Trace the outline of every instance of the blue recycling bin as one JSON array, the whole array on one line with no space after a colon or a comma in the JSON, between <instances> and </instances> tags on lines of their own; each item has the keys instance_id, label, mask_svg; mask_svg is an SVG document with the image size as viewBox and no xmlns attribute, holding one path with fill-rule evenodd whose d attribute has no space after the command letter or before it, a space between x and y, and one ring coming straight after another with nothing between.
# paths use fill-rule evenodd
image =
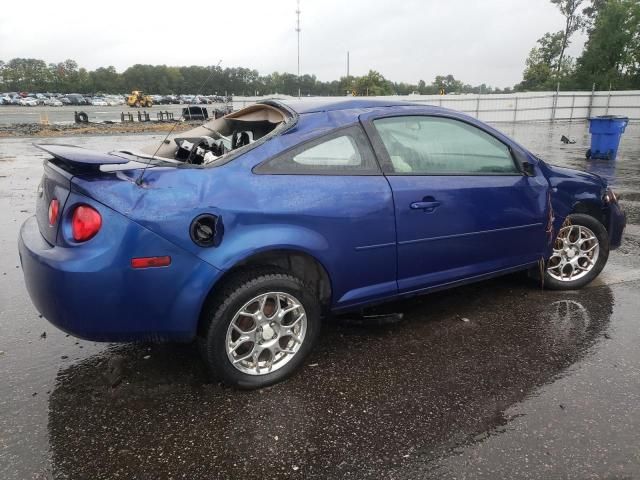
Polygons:
<instances>
[{"instance_id":1,"label":"blue recycling bin","mask_svg":"<svg viewBox=\"0 0 640 480\"><path fill-rule=\"evenodd\" d=\"M621 137L628 123L628 117L606 115L608 116L589 117L591 138L591 147L586 154L587 158L615 160Z\"/></svg>"}]
</instances>

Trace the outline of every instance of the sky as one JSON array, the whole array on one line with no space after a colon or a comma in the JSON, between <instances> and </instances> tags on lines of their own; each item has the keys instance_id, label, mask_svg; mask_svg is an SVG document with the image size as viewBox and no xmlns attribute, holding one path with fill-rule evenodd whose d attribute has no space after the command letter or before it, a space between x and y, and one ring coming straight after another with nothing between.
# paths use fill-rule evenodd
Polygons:
<instances>
[{"instance_id":1,"label":"sky","mask_svg":"<svg viewBox=\"0 0 640 480\"><path fill-rule=\"evenodd\" d=\"M521 80L526 57L538 38L546 32L562 30L564 21L557 8L546 0L300 0L301 73L315 74L322 81L337 79L346 74L346 54L350 51L351 75L364 75L372 68L391 80L415 83L422 79L431 84L436 75L452 74L458 79L474 85L484 83L496 87L512 86ZM51 63L71 58L87 69L113 65L119 72L136 63L178 65L215 65L222 59L221 67L245 67L256 69L262 74L297 71L296 0L244 0L199 2L191 0L173 2L112 0L108 2L79 2L67 0L30 0L27 23L14 15L0 15L0 59L6 61L15 57L39 58ZM569 55L578 56L584 42L583 35L576 35L569 49Z\"/></svg>"}]
</instances>

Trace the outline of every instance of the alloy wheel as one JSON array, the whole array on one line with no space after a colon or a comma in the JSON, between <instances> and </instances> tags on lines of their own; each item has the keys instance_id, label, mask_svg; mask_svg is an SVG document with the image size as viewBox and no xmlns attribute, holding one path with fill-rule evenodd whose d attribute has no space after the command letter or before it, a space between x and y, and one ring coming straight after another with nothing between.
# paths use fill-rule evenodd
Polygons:
<instances>
[{"instance_id":1,"label":"alloy wheel","mask_svg":"<svg viewBox=\"0 0 640 480\"><path fill-rule=\"evenodd\" d=\"M307 330L307 315L300 301L290 294L281 292L268 292L255 297L240 308L231 321L227 330L226 341L227 356L232 365L241 372L252 375L264 375L280 369L294 357L303 343Z\"/></svg>"},{"instance_id":2,"label":"alloy wheel","mask_svg":"<svg viewBox=\"0 0 640 480\"><path fill-rule=\"evenodd\" d=\"M594 267L598 259L599 253L599 243L597 238L593 231L586 227L581 225L568 225L561 229L556 239L553 249L553 253L547 264L547 271L550 276L560 281L567 282L577 280L587 275Z\"/></svg>"}]
</instances>

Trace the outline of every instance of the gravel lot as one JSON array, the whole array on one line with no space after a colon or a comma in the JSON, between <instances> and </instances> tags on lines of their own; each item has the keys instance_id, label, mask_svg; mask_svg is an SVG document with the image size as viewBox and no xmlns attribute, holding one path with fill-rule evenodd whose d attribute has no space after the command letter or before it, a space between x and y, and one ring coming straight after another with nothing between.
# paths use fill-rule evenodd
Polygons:
<instances>
[{"instance_id":1,"label":"gravel lot","mask_svg":"<svg viewBox=\"0 0 640 480\"><path fill-rule=\"evenodd\" d=\"M185 105L155 105L149 108L134 109L125 105L104 107L87 105L83 106L65 106L57 107L41 106L35 107L7 106L0 106L0 125L9 126L19 124L38 123L45 118L52 124L69 123L74 123L74 112L86 111L90 122L100 122L109 121L120 122L122 113L132 113L136 120L138 112L148 112L152 120L156 120L158 111L173 113L175 120L179 118ZM200 105L207 109L210 115L216 108L224 109L225 104Z\"/></svg>"},{"instance_id":2,"label":"gravel lot","mask_svg":"<svg viewBox=\"0 0 640 480\"><path fill-rule=\"evenodd\" d=\"M43 153L31 147L31 138L0 139L0 454L0 479L303 478L452 478L576 478L640 478L640 325L640 124L629 125L617 162L584 160L589 137L586 124L502 124L498 127L552 163L593 171L609 178L621 196L630 220L623 247L612 254L604 273L589 288L575 292L545 292L519 274L385 306L386 311L404 312L405 320L390 326L363 325L354 318L336 318L326 324L319 345L301 372L285 383L256 392L239 392L209 383L195 349L188 345L108 345L81 341L65 335L40 318L30 302L22 280L16 242L19 226L35 209L35 190L42 173ZM54 139L105 150L161 140L158 134ZM109 380L116 368L124 380L113 389ZM563 133L577 142L566 146L559 141Z\"/></svg>"}]
</instances>

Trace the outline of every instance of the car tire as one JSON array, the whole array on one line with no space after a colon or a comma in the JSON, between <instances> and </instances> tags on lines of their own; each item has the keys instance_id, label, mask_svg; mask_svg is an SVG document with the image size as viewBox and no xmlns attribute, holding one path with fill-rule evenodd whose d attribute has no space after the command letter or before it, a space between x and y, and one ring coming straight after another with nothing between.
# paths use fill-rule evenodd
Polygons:
<instances>
[{"instance_id":1,"label":"car tire","mask_svg":"<svg viewBox=\"0 0 640 480\"><path fill-rule=\"evenodd\" d=\"M320 329L320 305L316 295L298 278L274 267L243 272L227 281L221 293L213 296L204 310L203 327L198 340L201 354L213 378L227 385L245 389L262 388L276 383L288 377L301 365L316 343ZM279 320L280 314L296 306L301 307L290 311ZM251 317L241 314L245 312L251 313Z\"/></svg>"},{"instance_id":2,"label":"car tire","mask_svg":"<svg viewBox=\"0 0 640 480\"><path fill-rule=\"evenodd\" d=\"M600 274L608 259L609 253L609 240L608 233L602 223L590 215L582 214L572 214L567 217L567 222L560 230L553 247L554 251L551 258L546 262L544 277L544 287L555 290L573 290L582 288L591 282Z\"/></svg>"}]
</instances>

